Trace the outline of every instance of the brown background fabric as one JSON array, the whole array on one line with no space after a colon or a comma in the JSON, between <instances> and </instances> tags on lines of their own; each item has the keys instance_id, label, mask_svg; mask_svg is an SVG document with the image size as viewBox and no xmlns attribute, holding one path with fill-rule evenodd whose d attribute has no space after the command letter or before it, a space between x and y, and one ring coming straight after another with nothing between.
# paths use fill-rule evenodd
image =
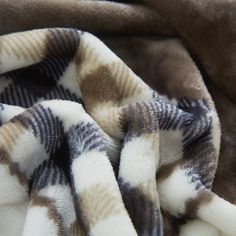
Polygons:
<instances>
[{"instance_id":1,"label":"brown background fabric","mask_svg":"<svg viewBox=\"0 0 236 236\"><path fill-rule=\"evenodd\" d=\"M161 16L169 22L181 36L191 51L191 53L195 55L215 84L227 93L235 103L236 101L236 69L235 65L236 57L236 46L235 42L236 34L236 1L214 0L187 1L185 0L172 0L168 1L164 0L159 1L151 0L146 0L147 4L158 10Z\"/></svg>"},{"instance_id":2,"label":"brown background fabric","mask_svg":"<svg viewBox=\"0 0 236 236\"><path fill-rule=\"evenodd\" d=\"M111 33L134 34L149 34L153 33L170 34L175 34L171 27L166 25L165 21L155 10L139 4L134 5L121 3L98 1L57 0L5 0L0 0L0 21L1 25L0 30L0 35L9 33L41 28L58 27L62 27L77 28L81 30L89 31L95 33Z\"/></svg>"}]
</instances>

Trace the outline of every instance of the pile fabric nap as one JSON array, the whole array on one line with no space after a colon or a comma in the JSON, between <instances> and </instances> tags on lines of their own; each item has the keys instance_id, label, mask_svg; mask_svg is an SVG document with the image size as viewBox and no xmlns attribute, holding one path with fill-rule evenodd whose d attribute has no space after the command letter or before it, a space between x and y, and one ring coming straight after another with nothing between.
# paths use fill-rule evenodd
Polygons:
<instances>
[{"instance_id":1,"label":"pile fabric nap","mask_svg":"<svg viewBox=\"0 0 236 236\"><path fill-rule=\"evenodd\" d=\"M236 41L236 1L220 0L143 0L139 1L47 0L0 0L0 236L200 236L236 236Z\"/></svg>"}]
</instances>

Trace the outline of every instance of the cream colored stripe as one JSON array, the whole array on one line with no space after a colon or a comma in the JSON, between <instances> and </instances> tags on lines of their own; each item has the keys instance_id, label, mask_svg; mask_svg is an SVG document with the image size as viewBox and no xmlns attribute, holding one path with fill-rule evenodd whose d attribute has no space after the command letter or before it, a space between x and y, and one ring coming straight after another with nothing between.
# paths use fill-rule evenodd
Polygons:
<instances>
[{"instance_id":1,"label":"cream colored stripe","mask_svg":"<svg viewBox=\"0 0 236 236\"><path fill-rule=\"evenodd\" d=\"M19 122L15 123L7 122L9 123L4 124L0 129L0 142L1 146L2 146L8 151L12 150L16 141L22 133L23 127Z\"/></svg>"},{"instance_id":2,"label":"cream colored stripe","mask_svg":"<svg viewBox=\"0 0 236 236\"><path fill-rule=\"evenodd\" d=\"M120 196L116 193L116 189L110 188L108 186L100 184L98 184L91 187L84 191L80 194L79 202L79 206L84 214L85 214L86 218L88 221L90 226L92 226L112 215L116 215L121 213L121 212L125 210L122 204Z\"/></svg>"},{"instance_id":3,"label":"cream colored stripe","mask_svg":"<svg viewBox=\"0 0 236 236\"><path fill-rule=\"evenodd\" d=\"M37 50L35 44L35 43L32 37L34 35L26 34L25 33L24 37L19 37L15 39L18 39L18 43L24 45L24 53L25 59L32 59L33 61L38 60L39 60Z\"/></svg>"},{"instance_id":4,"label":"cream colored stripe","mask_svg":"<svg viewBox=\"0 0 236 236\"><path fill-rule=\"evenodd\" d=\"M16 37L8 37L10 38L6 38L3 42L3 47L2 52L6 51L8 56L10 57L14 56L18 58L19 60L22 56L22 58L26 58L24 57L26 56L24 50L22 53L22 48L20 48L18 43L16 39Z\"/></svg>"},{"instance_id":5,"label":"cream colored stripe","mask_svg":"<svg viewBox=\"0 0 236 236\"><path fill-rule=\"evenodd\" d=\"M2 39L2 52L4 55L4 53L10 57L16 57L19 59L23 59L35 61L40 61L45 54L46 44L47 30L37 30L33 31L26 31L26 32L10 34L5 36L2 36L1 41Z\"/></svg>"}]
</instances>

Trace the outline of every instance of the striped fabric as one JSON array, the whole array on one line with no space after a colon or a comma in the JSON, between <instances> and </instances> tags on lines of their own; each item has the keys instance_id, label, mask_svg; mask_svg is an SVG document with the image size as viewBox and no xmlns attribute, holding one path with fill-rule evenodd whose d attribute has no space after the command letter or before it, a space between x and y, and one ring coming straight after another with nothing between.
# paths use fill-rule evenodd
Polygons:
<instances>
[{"instance_id":1,"label":"striped fabric","mask_svg":"<svg viewBox=\"0 0 236 236\"><path fill-rule=\"evenodd\" d=\"M0 235L7 236L21 235L26 236L69 236L80 235L103 236L164 236L165 221L163 217L164 212L179 219L189 220L189 225L197 224L201 227L212 227L216 233L222 232L228 235L236 235L236 207L222 199L212 192L211 188L218 162L220 129L218 117L211 99L207 97L194 99L187 98L170 100L158 94L149 87L136 75L110 50L96 37L88 33L72 29L55 28L51 29L36 30L6 35L0 37L0 167ZM199 81L202 87L204 82Z\"/></svg>"}]
</instances>

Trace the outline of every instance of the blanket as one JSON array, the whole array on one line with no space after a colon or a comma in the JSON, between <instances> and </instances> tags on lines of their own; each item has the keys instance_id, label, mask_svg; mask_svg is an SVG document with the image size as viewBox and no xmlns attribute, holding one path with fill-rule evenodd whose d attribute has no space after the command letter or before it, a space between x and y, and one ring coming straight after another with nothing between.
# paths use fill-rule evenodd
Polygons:
<instances>
[{"instance_id":1,"label":"blanket","mask_svg":"<svg viewBox=\"0 0 236 236\"><path fill-rule=\"evenodd\" d=\"M235 110L234 99L234 51L233 2L206 2L206 5L183 1L157 4L148 1L146 6L141 4L92 1L9 1L2 0L0 10L1 34L43 27L75 27L96 33L125 63L93 35L76 29L55 28L29 31L0 36L0 62L1 142L0 175L2 179L0 187L0 235L199 235L235 235L236 210L234 204L236 191L234 181L235 130L234 125ZM222 123L222 148L219 154L221 131L215 105ZM215 10L208 18L209 6L213 6ZM172 35L181 35L182 41ZM221 28L226 21L229 27ZM65 12L72 13L62 18ZM182 11L186 6L189 11ZM183 20L186 15L190 20ZM145 84L140 77L152 87ZM225 14L230 9L231 14ZM206 90L206 84L211 94Z\"/></svg>"}]
</instances>

